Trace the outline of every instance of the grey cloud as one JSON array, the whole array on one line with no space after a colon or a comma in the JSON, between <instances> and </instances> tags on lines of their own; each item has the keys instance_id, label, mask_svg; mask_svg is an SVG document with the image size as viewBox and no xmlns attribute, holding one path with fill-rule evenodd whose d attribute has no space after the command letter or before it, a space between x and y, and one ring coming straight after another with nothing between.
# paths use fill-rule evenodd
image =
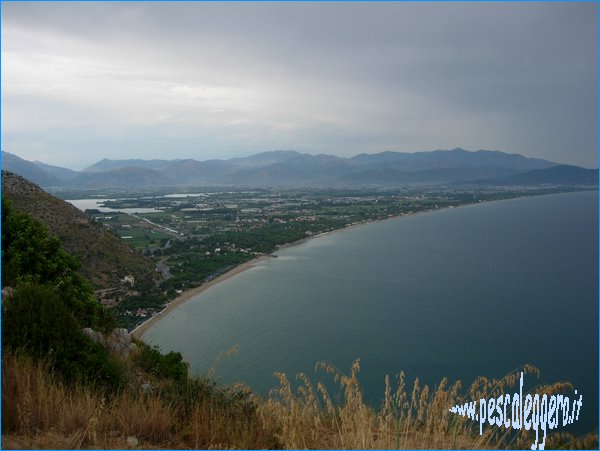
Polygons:
<instances>
[{"instance_id":1,"label":"grey cloud","mask_svg":"<svg viewBox=\"0 0 600 451\"><path fill-rule=\"evenodd\" d=\"M66 60L65 79L84 92L51 98L58 111L56 128L44 147L42 130L37 131L38 153L61 144L59 137L67 134L69 111L87 109L90 121L80 132L90 134L90 146L99 148L96 158L105 157L109 145L122 155L144 147L144 134L153 138L145 147L158 155L163 144L177 157L230 156L282 147L306 151L345 154L386 150L416 151L431 148L493 148L582 165L597 166L597 54L597 5L593 3L211 3L13 3L3 4L3 60L19 57L26 77L46 90L38 94L41 103L46 102L51 82L35 78L35 58L57 56ZM4 80L12 81L10 65L4 78L3 125L5 149L24 156L36 146L28 145L24 133L14 139L10 116L26 117L35 107L35 100L20 93ZM91 143L102 139L98 129L113 130L114 139L99 146ZM50 77L61 77L58 69L50 67ZM31 129L40 129L32 118Z\"/></svg>"}]
</instances>

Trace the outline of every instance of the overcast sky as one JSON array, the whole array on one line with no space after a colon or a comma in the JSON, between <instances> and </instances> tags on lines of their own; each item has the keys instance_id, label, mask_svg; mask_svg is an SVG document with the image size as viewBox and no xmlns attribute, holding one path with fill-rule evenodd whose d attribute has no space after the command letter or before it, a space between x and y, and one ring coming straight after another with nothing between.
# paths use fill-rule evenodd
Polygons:
<instances>
[{"instance_id":1,"label":"overcast sky","mask_svg":"<svg viewBox=\"0 0 600 451\"><path fill-rule=\"evenodd\" d=\"M460 147L470 150L491 149L590 167L598 167L598 5L594 3L255 3L2 3L2 149L28 159L80 169L102 158L226 158L279 149L347 156L391 150L409 152Z\"/></svg>"}]
</instances>

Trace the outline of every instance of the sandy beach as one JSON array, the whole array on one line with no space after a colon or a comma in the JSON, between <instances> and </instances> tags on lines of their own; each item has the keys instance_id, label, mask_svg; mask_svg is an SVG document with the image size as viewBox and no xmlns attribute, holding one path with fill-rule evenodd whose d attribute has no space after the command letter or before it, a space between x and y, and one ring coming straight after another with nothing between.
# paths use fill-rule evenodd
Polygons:
<instances>
[{"instance_id":1,"label":"sandy beach","mask_svg":"<svg viewBox=\"0 0 600 451\"><path fill-rule=\"evenodd\" d=\"M165 316L195 296L200 294L209 288L226 280L252 267L258 262L275 257L275 255L267 254L256 258L233 268L225 273L214 279L197 287L187 290L170 302L167 305L163 310L150 318L130 332L130 335L136 338L141 339L144 333L153 325ZM338 232L351 229L373 223L405 216L405 214L374 220L370 220L353 224L337 229L321 233L292 242L277 246L277 250L281 250L289 247L296 246L308 241L334 232Z\"/></svg>"},{"instance_id":2,"label":"sandy beach","mask_svg":"<svg viewBox=\"0 0 600 451\"><path fill-rule=\"evenodd\" d=\"M269 255L264 255L237 266L216 278L197 287L185 291L175 299L168 303L166 307L160 312L153 316L129 333L131 336L140 339L147 330L164 316L165 316L192 298L200 294L211 287L220 283L252 267L259 262L273 257Z\"/></svg>"},{"instance_id":3,"label":"sandy beach","mask_svg":"<svg viewBox=\"0 0 600 451\"><path fill-rule=\"evenodd\" d=\"M147 330L164 316L168 314L192 298L211 287L228 279L252 267L258 262L275 257L277 255L267 254L237 266L209 282L205 283L198 287L187 290L168 304L163 310L146 321L129 333L134 337L140 339ZM440 211L438 210L426 210L426 211L403 213L379 219L373 219L362 222L358 222L350 225L304 238L296 241L277 246L277 251L290 247L299 245L313 239L336 232L340 232L345 231L370 224L399 218L411 215L428 213L432 211ZM466 205L475 205L473 204L463 204Z\"/></svg>"}]
</instances>

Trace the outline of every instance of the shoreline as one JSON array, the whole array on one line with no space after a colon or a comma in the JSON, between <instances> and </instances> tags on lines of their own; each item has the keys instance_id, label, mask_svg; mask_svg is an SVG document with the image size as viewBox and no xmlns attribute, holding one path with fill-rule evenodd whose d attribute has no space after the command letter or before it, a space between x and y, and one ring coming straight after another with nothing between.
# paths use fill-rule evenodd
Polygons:
<instances>
[{"instance_id":1,"label":"shoreline","mask_svg":"<svg viewBox=\"0 0 600 451\"><path fill-rule=\"evenodd\" d=\"M388 220L395 219L422 213L426 213L439 210L428 210L417 212L405 213L384 218L369 220L361 222L324 232L295 241L277 246L275 250L268 254L264 254L249 261L236 266L212 280L201 285L184 291L178 296L168 303L165 308L142 323L128 334L132 337L141 340L145 332L161 319L165 315L173 311L194 297L202 293L211 287L225 281L234 276L251 268L257 263L277 257L276 252L283 249L299 245L314 239L336 232L340 232L371 224Z\"/></svg>"},{"instance_id":2,"label":"shoreline","mask_svg":"<svg viewBox=\"0 0 600 451\"><path fill-rule=\"evenodd\" d=\"M434 209L407 213L403 213L383 218L367 220L324 232L295 241L277 246L275 250L268 254L262 255L251 260L236 266L212 280L201 285L184 291L178 296L166 305L165 308L132 330L129 335L138 339L142 339L143 334L153 325L160 320L163 316L171 312L188 301L192 298L202 293L211 287L225 281L234 276L253 267L257 263L276 257L275 253L280 250L305 243L313 239L318 238L336 232L340 232L375 223L410 216L435 212L445 210L451 208L458 208L467 206L480 205L484 203L531 197L531 195L523 195L504 199L489 200L467 203L456 206L450 206ZM545 193L532 195L537 196L551 194L563 194L561 193Z\"/></svg>"},{"instance_id":3,"label":"shoreline","mask_svg":"<svg viewBox=\"0 0 600 451\"><path fill-rule=\"evenodd\" d=\"M164 316L170 313L194 297L202 293L212 287L238 274L251 268L259 262L273 258L271 255L262 255L234 267L217 277L199 286L184 291L178 296L168 303L165 308L145 321L130 332L129 335L140 340L144 333Z\"/></svg>"}]
</instances>

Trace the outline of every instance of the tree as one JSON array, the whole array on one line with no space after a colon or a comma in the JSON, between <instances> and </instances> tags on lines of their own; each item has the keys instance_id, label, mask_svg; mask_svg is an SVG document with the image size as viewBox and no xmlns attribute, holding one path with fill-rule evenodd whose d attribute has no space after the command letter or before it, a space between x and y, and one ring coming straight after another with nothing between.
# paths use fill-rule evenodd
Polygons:
<instances>
[{"instance_id":1,"label":"tree","mask_svg":"<svg viewBox=\"0 0 600 451\"><path fill-rule=\"evenodd\" d=\"M16 288L25 283L41 285L54 289L82 326L107 331L114 327L114 320L94 297L92 285L77 272L80 265L79 261L63 249L58 238L50 236L43 225L26 214L13 210L7 200L3 197L2 202L2 285Z\"/></svg>"}]
</instances>

